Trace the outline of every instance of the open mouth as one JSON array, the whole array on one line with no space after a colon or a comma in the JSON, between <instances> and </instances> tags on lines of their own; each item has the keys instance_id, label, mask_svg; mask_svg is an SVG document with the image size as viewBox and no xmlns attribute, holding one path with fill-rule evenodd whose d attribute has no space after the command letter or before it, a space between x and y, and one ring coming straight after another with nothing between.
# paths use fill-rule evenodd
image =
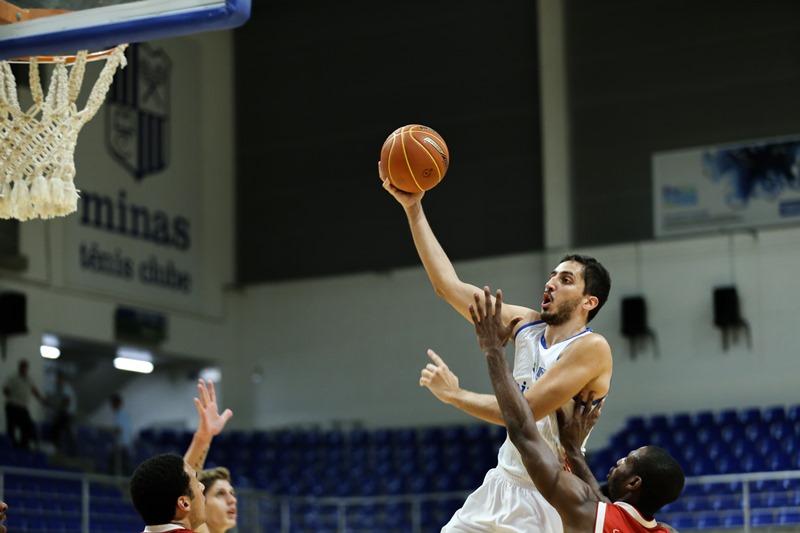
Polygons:
<instances>
[{"instance_id":1,"label":"open mouth","mask_svg":"<svg viewBox=\"0 0 800 533\"><path fill-rule=\"evenodd\" d=\"M541 306L543 310L546 310L552 302L553 300L551 295L549 292L545 292L542 298L542 302Z\"/></svg>"}]
</instances>

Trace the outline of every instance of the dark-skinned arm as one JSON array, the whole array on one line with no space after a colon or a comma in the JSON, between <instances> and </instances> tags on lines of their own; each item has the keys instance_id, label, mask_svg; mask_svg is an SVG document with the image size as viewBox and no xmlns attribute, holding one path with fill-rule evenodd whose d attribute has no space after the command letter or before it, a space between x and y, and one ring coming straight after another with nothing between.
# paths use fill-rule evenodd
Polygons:
<instances>
[{"instance_id":1,"label":"dark-skinned arm","mask_svg":"<svg viewBox=\"0 0 800 533\"><path fill-rule=\"evenodd\" d=\"M593 407L594 393L590 393L584 402L579 397L575 397L572 417L568 418L562 410L558 409L556 413L559 427L559 439L565 450L567 463L571 471L588 485L600 501L610 503L609 498L603 493L599 484L587 464L582 450L582 446L591 430L599 418L601 411L602 401L597 405Z\"/></svg>"},{"instance_id":2,"label":"dark-skinned arm","mask_svg":"<svg viewBox=\"0 0 800 533\"><path fill-rule=\"evenodd\" d=\"M507 326L501 321L502 293L498 289L493 306L489 287L484 287L485 303L483 309L479 293L475 295L475 304L469 307L479 344L486 358L493 387L510 439L519 452L528 473L539 491L559 513L565 525L589 530L594 522L597 499L587 484L565 470L540 433L529 405L513 377L504 350L513 329L521 317L514 317Z\"/></svg>"}]
</instances>

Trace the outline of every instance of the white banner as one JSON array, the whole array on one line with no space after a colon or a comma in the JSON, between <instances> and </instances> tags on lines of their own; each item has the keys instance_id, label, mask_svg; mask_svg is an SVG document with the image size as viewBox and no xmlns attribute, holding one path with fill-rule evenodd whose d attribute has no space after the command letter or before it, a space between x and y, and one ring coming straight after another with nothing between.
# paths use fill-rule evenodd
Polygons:
<instances>
[{"instance_id":1,"label":"white banner","mask_svg":"<svg viewBox=\"0 0 800 533\"><path fill-rule=\"evenodd\" d=\"M198 157L202 127L202 88L199 83L200 51L183 41L171 40L159 45L144 44L129 47L127 67L119 72L101 110L81 131L75 157L77 173L75 183L80 192L78 212L68 217L65 226L65 276L67 284L127 297L131 300L188 310L197 310L203 303L202 286L202 158ZM90 86L96 76L87 71L84 86Z\"/></svg>"},{"instance_id":2,"label":"white banner","mask_svg":"<svg viewBox=\"0 0 800 533\"><path fill-rule=\"evenodd\" d=\"M656 237L792 223L800 223L800 137L791 138L756 140L732 145L698 148L653 154L653 175L654 227Z\"/></svg>"}]
</instances>

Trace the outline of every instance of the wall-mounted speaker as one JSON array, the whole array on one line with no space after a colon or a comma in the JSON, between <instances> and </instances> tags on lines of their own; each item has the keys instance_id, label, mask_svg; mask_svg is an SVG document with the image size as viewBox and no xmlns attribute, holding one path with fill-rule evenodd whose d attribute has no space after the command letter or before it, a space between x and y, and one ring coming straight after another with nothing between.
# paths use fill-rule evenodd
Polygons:
<instances>
[{"instance_id":1,"label":"wall-mounted speaker","mask_svg":"<svg viewBox=\"0 0 800 533\"><path fill-rule=\"evenodd\" d=\"M723 350L727 351L729 344L729 337L736 341L738 337L738 331L744 328L748 347L752 347L750 336L749 326L741 315L738 293L736 287L732 286L716 287L713 292L714 325L722 329L723 337Z\"/></svg>"},{"instance_id":2,"label":"wall-mounted speaker","mask_svg":"<svg viewBox=\"0 0 800 533\"><path fill-rule=\"evenodd\" d=\"M642 340L651 340L656 357L658 354L658 345L655 333L648 325L647 318L647 310L645 298L639 295L622 298L621 304L621 333L630 340L631 356L635 358L637 350L641 345Z\"/></svg>"},{"instance_id":3,"label":"wall-mounted speaker","mask_svg":"<svg viewBox=\"0 0 800 533\"><path fill-rule=\"evenodd\" d=\"M19 292L9 292L0 292L0 335L23 334L28 332L27 321L27 313L26 294Z\"/></svg>"},{"instance_id":4,"label":"wall-mounted speaker","mask_svg":"<svg viewBox=\"0 0 800 533\"><path fill-rule=\"evenodd\" d=\"M648 334L646 302L642 296L631 296L623 298L621 303L622 321L621 333L625 336L636 336Z\"/></svg>"}]
</instances>

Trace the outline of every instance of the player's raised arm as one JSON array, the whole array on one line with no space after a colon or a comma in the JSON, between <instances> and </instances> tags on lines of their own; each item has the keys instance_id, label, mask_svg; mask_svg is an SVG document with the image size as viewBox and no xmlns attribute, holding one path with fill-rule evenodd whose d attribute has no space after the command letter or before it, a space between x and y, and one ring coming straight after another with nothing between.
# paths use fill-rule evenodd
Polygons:
<instances>
[{"instance_id":1,"label":"player's raised arm","mask_svg":"<svg viewBox=\"0 0 800 533\"><path fill-rule=\"evenodd\" d=\"M199 420L198 427L184 456L184 460L197 472L201 472L205 463L213 437L219 434L233 414L230 409L225 409L220 415L213 382L206 383L201 378L198 382L198 389L199 397L194 398L194 402L198 411Z\"/></svg>"},{"instance_id":2,"label":"player's raised arm","mask_svg":"<svg viewBox=\"0 0 800 533\"><path fill-rule=\"evenodd\" d=\"M458 276L450 260L432 230L425 215L421 202L424 192L409 193L392 186L379 162L379 175L385 188L404 208L417 252L436 293L468 320L472 320L466 308L473 300L473 295L482 291L476 286L462 281ZM533 310L514 306L507 306L505 321L517 315L527 316L536 313Z\"/></svg>"},{"instance_id":3,"label":"player's raised arm","mask_svg":"<svg viewBox=\"0 0 800 533\"><path fill-rule=\"evenodd\" d=\"M567 463L572 473L589 485L599 501L610 502L609 498L604 494L597 480L586 462L582 446L601 414L602 401L594 405L594 393L589 393L587 398L575 397L574 402L572 416L567 416L561 408L557 412L557 417L560 441L565 451Z\"/></svg>"}]
</instances>

